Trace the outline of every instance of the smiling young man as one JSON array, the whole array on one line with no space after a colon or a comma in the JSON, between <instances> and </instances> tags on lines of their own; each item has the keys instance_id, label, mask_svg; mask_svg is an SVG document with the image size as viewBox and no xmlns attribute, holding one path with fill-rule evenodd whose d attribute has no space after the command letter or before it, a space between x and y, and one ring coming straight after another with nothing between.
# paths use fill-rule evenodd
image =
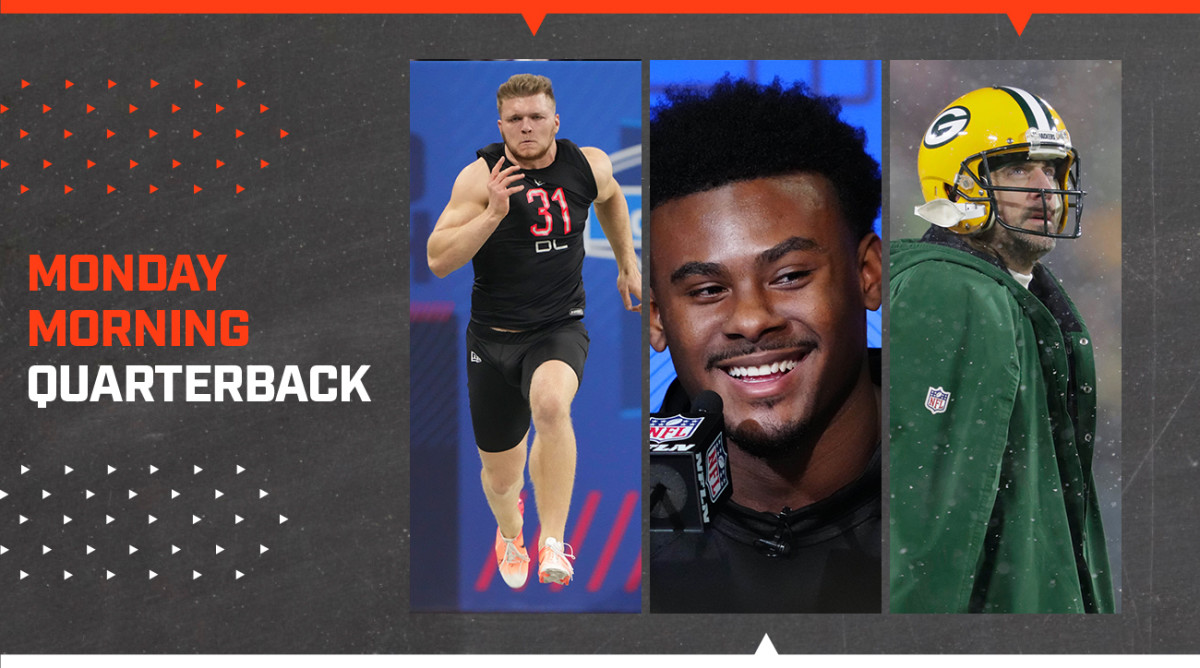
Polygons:
<instances>
[{"instance_id":1,"label":"smiling young man","mask_svg":"<svg viewBox=\"0 0 1200 668\"><path fill-rule=\"evenodd\" d=\"M926 132L917 158L924 203L915 211L932 225L920 240L894 241L891 248L890 378L891 611L1027 613L1113 612L1114 596L1092 465L1097 406L1092 337L1061 284L1039 260L1055 248L1056 240L1079 238L1083 196L1079 157L1061 116L1043 99L1020 88L996 86L967 93L941 111Z\"/></svg>"},{"instance_id":2,"label":"smiling young man","mask_svg":"<svg viewBox=\"0 0 1200 668\"><path fill-rule=\"evenodd\" d=\"M803 84L766 86L725 78L707 92L674 89L654 112L651 128L650 341L656 351L670 350L678 376L664 400L663 413L682 412L699 392L711 389L722 397L733 497L713 510L712 524L702 533L654 533L651 554L651 610L657 612L879 612L881 579L878 358L868 354L865 311L881 306L881 241L872 229L881 201L879 165L864 151L864 132L841 121L837 100L811 94Z\"/></svg>"},{"instance_id":3,"label":"smiling young man","mask_svg":"<svg viewBox=\"0 0 1200 668\"><path fill-rule=\"evenodd\" d=\"M482 464L481 481L498 526L494 547L501 576L511 588L525 586L530 560L524 544L522 491L527 457L541 527L538 554L539 581L568 585L573 574L573 552L564 540L576 465L576 445L570 409L582 378L589 341L583 322L585 298L581 272L584 256L584 225L592 202L618 264L617 286L627 310L640 311L641 275L632 240L628 208L607 154L597 148L581 147L556 136L560 123L549 78L519 73L497 89L498 125L503 141L478 149L477 159L459 173L447 204L428 240L428 263L433 273L441 278L472 261L474 272L471 319L467 332L468 388L473 426ZM531 420L536 434L527 450Z\"/></svg>"}]
</instances>

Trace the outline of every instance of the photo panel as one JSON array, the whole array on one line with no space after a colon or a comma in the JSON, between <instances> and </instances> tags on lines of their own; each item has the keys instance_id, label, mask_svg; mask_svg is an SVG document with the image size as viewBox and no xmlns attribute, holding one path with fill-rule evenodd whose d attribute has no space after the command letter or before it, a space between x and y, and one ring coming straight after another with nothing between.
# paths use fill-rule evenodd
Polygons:
<instances>
[{"instance_id":1,"label":"photo panel","mask_svg":"<svg viewBox=\"0 0 1200 668\"><path fill-rule=\"evenodd\" d=\"M892 612L1119 612L1121 607L1121 296L1122 292L1121 211L1121 63L1113 61L891 61L890 66L890 297L888 330L890 386L890 604Z\"/></svg>"},{"instance_id":2,"label":"photo panel","mask_svg":"<svg viewBox=\"0 0 1200 668\"><path fill-rule=\"evenodd\" d=\"M626 311L617 288L617 260L594 208L571 201L571 185L553 191L554 179L531 171L512 203L512 213L538 217L531 223L501 223L493 235L508 246L500 265L535 263L553 256L566 257L578 250L587 303L571 301L570 323L583 319L586 366L570 412L578 456L565 535L558 538L574 549L573 576L569 585L538 583L537 542L540 532L532 468L523 483L524 537L531 565L526 584L513 591L498 571L496 547L497 524L481 486L481 439L502 438L493 431L530 405L520 360L534 356L542 332L553 328L512 320L538 304L574 298L576 285L547 269L506 291L517 295L490 315L481 315L494 288L480 281L478 261L439 278L425 261L410 266L412 530L410 583L412 611L559 611L638 612L641 608L641 355L641 323L638 314ZM642 77L638 61L415 61L411 63L411 172L410 237L414 258L425 258L428 240L447 208L462 170L477 160L476 151L503 139L497 124L497 89L515 74L536 74L551 79L559 140L568 139L590 156L602 150L628 209L634 247L640 247ZM512 353L506 381L517 405L513 411L476 399L481 416L473 427L468 388L468 364L476 370L494 362L488 353L465 340L469 324L523 339L531 348ZM529 434L530 467L535 466L538 447L536 428ZM568 149L559 143L555 164L570 168ZM584 190L588 178L580 167L573 177ZM494 258L483 273L492 281L497 271ZM510 391L485 390L487 398Z\"/></svg>"},{"instance_id":3,"label":"photo panel","mask_svg":"<svg viewBox=\"0 0 1200 668\"><path fill-rule=\"evenodd\" d=\"M884 287L880 231L881 65L880 61L651 61L650 194L652 222L647 235L650 411L650 612L765 613L878 613L882 609L880 358L880 307Z\"/></svg>"}]
</instances>

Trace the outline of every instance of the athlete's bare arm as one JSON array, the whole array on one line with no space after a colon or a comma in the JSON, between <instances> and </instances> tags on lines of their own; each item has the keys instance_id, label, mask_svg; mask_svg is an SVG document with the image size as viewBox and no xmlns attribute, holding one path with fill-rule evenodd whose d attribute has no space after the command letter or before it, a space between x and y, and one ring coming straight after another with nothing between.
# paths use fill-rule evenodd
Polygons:
<instances>
[{"instance_id":1,"label":"athlete's bare arm","mask_svg":"<svg viewBox=\"0 0 1200 668\"><path fill-rule=\"evenodd\" d=\"M456 179L449 202L440 216L427 242L427 261L432 272L441 279L469 262L495 230L509 210L509 196L522 190L524 185L511 185L523 177L516 165L505 166L506 160L502 157L490 171L481 157L463 169Z\"/></svg>"},{"instance_id":2,"label":"athlete's bare arm","mask_svg":"<svg viewBox=\"0 0 1200 668\"><path fill-rule=\"evenodd\" d=\"M641 310L641 287L642 281L639 261L634 249L628 206L620 186L614 178L611 160L602 150L592 147L582 147L582 151L590 164L597 184L598 194L594 203L598 220L614 253L618 268L617 286L627 310L637 312ZM636 305L632 298L636 298Z\"/></svg>"}]
</instances>

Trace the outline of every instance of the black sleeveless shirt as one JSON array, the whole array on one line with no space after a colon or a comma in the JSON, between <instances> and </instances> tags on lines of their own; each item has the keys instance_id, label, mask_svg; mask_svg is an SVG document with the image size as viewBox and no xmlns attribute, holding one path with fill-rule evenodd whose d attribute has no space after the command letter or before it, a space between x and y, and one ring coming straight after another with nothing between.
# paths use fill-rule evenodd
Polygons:
<instances>
[{"instance_id":1,"label":"black sleeveless shirt","mask_svg":"<svg viewBox=\"0 0 1200 668\"><path fill-rule=\"evenodd\" d=\"M474 279L471 320L484 326L525 330L538 328L564 320L583 318L585 299L581 273L584 256L584 233L589 207L598 194L598 188L589 163L578 146L568 140L558 139L554 163L542 169L522 169L524 190L510 196L510 211L473 258ZM504 154L504 143L494 143L476 151L490 170Z\"/></svg>"}]
</instances>

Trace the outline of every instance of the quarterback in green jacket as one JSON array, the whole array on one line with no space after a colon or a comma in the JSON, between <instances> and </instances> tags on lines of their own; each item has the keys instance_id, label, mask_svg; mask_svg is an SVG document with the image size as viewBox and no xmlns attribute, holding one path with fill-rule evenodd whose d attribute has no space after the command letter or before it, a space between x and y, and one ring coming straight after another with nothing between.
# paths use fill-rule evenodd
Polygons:
<instances>
[{"instance_id":1,"label":"quarterback in green jacket","mask_svg":"<svg viewBox=\"0 0 1200 668\"><path fill-rule=\"evenodd\" d=\"M893 242L890 257L890 596L892 612L1086 613L1114 611L1114 593L1092 469L1096 416L1096 378L1091 337L1079 313L1056 278L1037 260L1053 249L1057 239L1079 237L1082 191L1079 182L1079 160L1061 117L1043 99L1018 88L997 87L973 91L954 101L938 115L923 138L918 161L925 202L916 213L932 224L922 239Z\"/></svg>"}]
</instances>

